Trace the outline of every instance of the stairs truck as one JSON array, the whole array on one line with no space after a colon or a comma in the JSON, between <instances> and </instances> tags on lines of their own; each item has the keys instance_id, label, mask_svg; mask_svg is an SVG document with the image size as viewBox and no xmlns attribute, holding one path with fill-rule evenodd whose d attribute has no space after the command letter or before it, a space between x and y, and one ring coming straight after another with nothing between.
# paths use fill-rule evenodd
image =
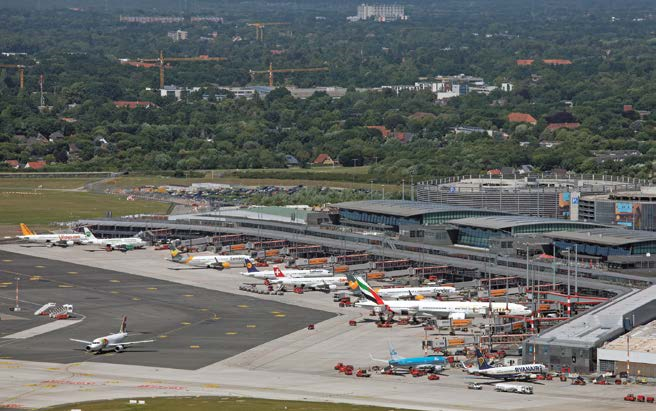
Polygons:
<instances>
[{"instance_id":1,"label":"stairs truck","mask_svg":"<svg viewBox=\"0 0 656 411\"><path fill-rule=\"evenodd\" d=\"M503 383L499 383L495 385L495 390L499 392L504 392L524 394L533 394L533 387L529 385L521 384Z\"/></svg>"}]
</instances>

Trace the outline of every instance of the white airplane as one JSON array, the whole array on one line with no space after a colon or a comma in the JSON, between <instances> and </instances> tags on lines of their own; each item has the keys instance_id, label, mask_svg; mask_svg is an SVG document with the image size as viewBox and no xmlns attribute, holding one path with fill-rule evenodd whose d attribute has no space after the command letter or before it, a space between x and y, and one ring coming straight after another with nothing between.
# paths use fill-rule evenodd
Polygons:
<instances>
[{"instance_id":1,"label":"white airplane","mask_svg":"<svg viewBox=\"0 0 656 411\"><path fill-rule=\"evenodd\" d=\"M285 270L285 275L291 277L297 278L318 277L323 277L330 276L330 271L325 269L292 270ZM259 271L251 261L247 259L245 263L247 271L240 274L258 279L269 279L276 278L274 270Z\"/></svg>"},{"instance_id":2,"label":"white airplane","mask_svg":"<svg viewBox=\"0 0 656 411\"><path fill-rule=\"evenodd\" d=\"M172 261L178 263L187 264L195 267L214 268L220 270L225 268L229 268L233 265L243 264L246 260L250 259L250 255L190 255L182 252L173 246L170 252Z\"/></svg>"},{"instance_id":3,"label":"white airplane","mask_svg":"<svg viewBox=\"0 0 656 411\"><path fill-rule=\"evenodd\" d=\"M20 224L22 235L16 237L19 239L25 241L37 243L44 243L49 246L55 245L64 247L76 244L87 244L86 237L82 234L78 233L56 234L37 234L30 229L23 223Z\"/></svg>"},{"instance_id":4,"label":"white airplane","mask_svg":"<svg viewBox=\"0 0 656 411\"><path fill-rule=\"evenodd\" d=\"M392 288L381 288L376 290L379 296L386 298L400 299L404 298L408 298L412 299L418 296L425 297L433 297L456 293L455 287L445 286L428 286L426 287L414 287Z\"/></svg>"},{"instance_id":5,"label":"white airplane","mask_svg":"<svg viewBox=\"0 0 656 411\"><path fill-rule=\"evenodd\" d=\"M96 238L94 234L86 227L84 227L84 233L88 243L91 244L96 244L112 250L117 249L126 249L126 250L145 247L147 243L137 236L133 237L123 238Z\"/></svg>"},{"instance_id":6,"label":"white airplane","mask_svg":"<svg viewBox=\"0 0 656 411\"><path fill-rule=\"evenodd\" d=\"M463 319L474 316L488 314L490 303L486 302L473 302L425 300L397 300L385 301L360 277L355 277L355 284L348 284L353 288L357 287L364 296L367 301L354 303L356 306L388 311L393 314L406 315L427 315L452 319ZM493 303L491 303L493 313L513 315L521 315L525 316L533 313L529 309L522 305L514 303Z\"/></svg>"},{"instance_id":7,"label":"white airplane","mask_svg":"<svg viewBox=\"0 0 656 411\"><path fill-rule=\"evenodd\" d=\"M512 366L506 366L494 367L490 365L478 347L476 349L476 353L478 368L471 368L467 369L468 373L480 376L491 378L509 380L527 380L537 378L537 374L545 374L548 372L548 368L542 364L527 364Z\"/></svg>"},{"instance_id":8,"label":"white airplane","mask_svg":"<svg viewBox=\"0 0 656 411\"><path fill-rule=\"evenodd\" d=\"M74 339L69 339L72 341L86 344L85 349L88 352L92 352L101 353L105 350L113 350L116 352L121 352L131 345L155 342L153 340L149 340L126 342L122 341L129 335L126 329L127 317L124 316L118 333L112 334L89 341Z\"/></svg>"},{"instance_id":9,"label":"white airplane","mask_svg":"<svg viewBox=\"0 0 656 411\"><path fill-rule=\"evenodd\" d=\"M334 290L339 286L348 286L348 279L345 277L317 277L299 278L287 277L278 267L274 267L275 278L264 280L270 284L278 284L284 287L285 286L300 287L313 290L330 291Z\"/></svg>"}]
</instances>

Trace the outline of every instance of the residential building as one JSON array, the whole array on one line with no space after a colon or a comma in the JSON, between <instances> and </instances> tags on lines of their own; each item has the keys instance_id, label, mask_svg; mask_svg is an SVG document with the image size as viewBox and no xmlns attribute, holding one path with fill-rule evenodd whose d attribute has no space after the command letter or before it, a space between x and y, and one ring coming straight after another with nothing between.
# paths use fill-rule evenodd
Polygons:
<instances>
[{"instance_id":1,"label":"residential building","mask_svg":"<svg viewBox=\"0 0 656 411\"><path fill-rule=\"evenodd\" d=\"M509 122L514 123L528 123L533 125L537 125L537 120L531 115L530 114L515 112L511 112L513 113L508 114L507 118Z\"/></svg>"},{"instance_id":2,"label":"residential building","mask_svg":"<svg viewBox=\"0 0 656 411\"><path fill-rule=\"evenodd\" d=\"M184 17L166 17L144 16L120 16L120 22L131 23L138 23L142 24L151 23L167 24L174 23L180 23L184 22Z\"/></svg>"},{"instance_id":3,"label":"residential building","mask_svg":"<svg viewBox=\"0 0 656 411\"><path fill-rule=\"evenodd\" d=\"M638 150L601 150L597 151L592 151L593 157L594 155L596 163L617 162L622 162L629 158L638 157L642 156L642 153Z\"/></svg>"},{"instance_id":4,"label":"residential building","mask_svg":"<svg viewBox=\"0 0 656 411\"><path fill-rule=\"evenodd\" d=\"M287 155L285 155L285 157L286 165L292 167L301 165L298 159L294 156L289 154Z\"/></svg>"},{"instance_id":5,"label":"residential building","mask_svg":"<svg viewBox=\"0 0 656 411\"><path fill-rule=\"evenodd\" d=\"M519 66L529 66L533 64L534 62L534 60L530 59L519 59L521 60L516 60L516 64Z\"/></svg>"},{"instance_id":6,"label":"residential building","mask_svg":"<svg viewBox=\"0 0 656 411\"><path fill-rule=\"evenodd\" d=\"M374 19L381 22L400 20L407 20L407 16L405 14L404 6L393 4L374 4L370 5L362 3L364 4L359 5L357 9L357 15L348 19L351 21L365 20Z\"/></svg>"},{"instance_id":7,"label":"residential building","mask_svg":"<svg viewBox=\"0 0 656 411\"><path fill-rule=\"evenodd\" d=\"M551 65L570 65L573 63L569 60L565 59L544 59L543 62L544 64Z\"/></svg>"},{"instance_id":8,"label":"residential building","mask_svg":"<svg viewBox=\"0 0 656 411\"><path fill-rule=\"evenodd\" d=\"M176 42L179 41L187 40L188 38L188 31L177 30L176 31L172 31L167 33L167 36Z\"/></svg>"},{"instance_id":9,"label":"residential building","mask_svg":"<svg viewBox=\"0 0 656 411\"><path fill-rule=\"evenodd\" d=\"M20 164L18 160L5 160L5 162L4 162L7 166L11 168L16 169L20 168Z\"/></svg>"},{"instance_id":10,"label":"residential building","mask_svg":"<svg viewBox=\"0 0 656 411\"><path fill-rule=\"evenodd\" d=\"M24 168L28 169L39 170L45 168L47 162L40 160L39 161L27 162Z\"/></svg>"},{"instance_id":11,"label":"residential building","mask_svg":"<svg viewBox=\"0 0 656 411\"><path fill-rule=\"evenodd\" d=\"M507 83L507 82L501 84L501 90L505 92L509 92L513 90L513 84L511 83Z\"/></svg>"},{"instance_id":12,"label":"residential building","mask_svg":"<svg viewBox=\"0 0 656 411\"><path fill-rule=\"evenodd\" d=\"M333 166L337 164L328 154L322 153L320 153L313 162L314 165L318 165Z\"/></svg>"},{"instance_id":13,"label":"residential building","mask_svg":"<svg viewBox=\"0 0 656 411\"><path fill-rule=\"evenodd\" d=\"M552 123L547 126L546 129L552 132L563 128L568 129L576 129L580 127L580 123Z\"/></svg>"}]
</instances>

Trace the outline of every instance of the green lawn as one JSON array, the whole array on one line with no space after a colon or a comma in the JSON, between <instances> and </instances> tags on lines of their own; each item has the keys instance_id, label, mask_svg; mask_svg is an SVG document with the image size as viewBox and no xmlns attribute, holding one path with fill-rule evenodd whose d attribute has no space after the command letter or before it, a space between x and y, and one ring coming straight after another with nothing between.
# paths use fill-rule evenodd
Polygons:
<instances>
[{"instance_id":1,"label":"green lawn","mask_svg":"<svg viewBox=\"0 0 656 411\"><path fill-rule=\"evenodd\" d=\"M84 186L85 184L99 180L96 178L51 178L35 177L33 178L0 178L0 190L9 189L27 189L40 187L50 189L72 189Z\"/></svg>"},{"instance_id":2,"label":"green lawn","mask_svg":"<svg viewBox=\"0 0 656 411\"><path fill-rule=\"evenodd\" d=\"M69 404L62 406L46 409L50 411L68 411L72 409L80 409L84 411L126 411L130 410L149 411L175 411L179 410L202 411L218 410L223 411L252 411L256 410L271 411L393 411L388 407L376 407L355 405L312 402L290 401L227 397L175 397L171 398L140 398L146 401L146 405L130 405L127 399Z\"/></svg>"},{"instance_id":3,"label":"green lawn","mask_svg":"<svg viewBox=\"0 0 656 411\"><path fill-rule=\"evenodd\" d=\"M165 213L168 207L166 203L143 201L128 201L123 197L101 194L96 194L81 192L77 192L29 190L25 191L15 190L0 190L0 224L9 225L16 225L22 222L27 224L40 225L58 221L66 221L84 218L104 217L108 210L116 217L124 215L143 213Z\"/></svg>"}]
</instances>

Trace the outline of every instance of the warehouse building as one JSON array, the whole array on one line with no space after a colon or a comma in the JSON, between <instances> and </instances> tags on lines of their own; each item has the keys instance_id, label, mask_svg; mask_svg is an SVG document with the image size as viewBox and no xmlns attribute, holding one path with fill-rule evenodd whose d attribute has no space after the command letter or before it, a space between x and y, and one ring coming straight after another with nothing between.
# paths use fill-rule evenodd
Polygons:
<instances>
[{"instance_id":1,"label":"warehouse building","mask_svg":"<svg viewBox=\"0 0 656 411\"><path fill-rule=\"evenodd\" d=\"M422 203L414 201L392 200L367 200L338 203L333 205L338 210L341 224L365 224L384 227L398 231L400 225L436 225L443 224L453 219L504 214L500 211L486 210L441 204Z\"/></svg>"},{"instance_id":2,"label":"warehouse building","mask_svg":"<svg viewBox=\"0 0 656 411\"><path fill-rule=\"evenodd\" d=\"M521 236L533 236L554 231L563 231L586 230L602 227L604 226L593 223L574 222L566 220L510 215L497 215L495 216L475 217L452 220L448 222L457 227L458 231L457 238L457 244L461 245L484 248L490 248L490 239L509 238Z\"/></svg>"},{"instance_id":3,"label":"warehouse building","mask_svg":"<svg viewBox=\"0 0 656 411\"><path fill-rule=\"evenodd\" d=\"M513 175L493 175L474 177L456 177L420 182L416 185L417 201L500 211L516 214L549 218L570 219L572 205L577 204L581 195L604 194L620 191L637 191L646 181L637 179L605 176L580 176L567 174L559 175Z\"/></svg>"},{"instance_id":4,"label":"warehouse building","mask_svg":"<svg viewBox=\"0 0 656 411\"><path fill-rule=\"evenodd\" d=\"M606 343L597 350L597 369L601 372L610 372L614 374L618 374L624 372L632 376L648 377L652 378L656 377L656 320L645 325L635 328L626 334L611 341Z\"/></svg>"},{"instance_id":5,"label":"warehouse building","mask_svg":"<svg viewBox=\"0 0 656 411\"><path fill-rule=\"evenodd\" d=\"M573 372L586 373L605 370L611 367L610 362L598 363L599 354L597 349L607 342L615 339L639 325L646 324L656 319L656 286L652 286L643 290L631 292L590 310L585 313L525 341L523 345L523 363L543 363L553 370L569 369ZM609 361L617 361L610 355L602 357ZM623 365L614 363L613 367Z\"/></svg>"}]
</instances>

